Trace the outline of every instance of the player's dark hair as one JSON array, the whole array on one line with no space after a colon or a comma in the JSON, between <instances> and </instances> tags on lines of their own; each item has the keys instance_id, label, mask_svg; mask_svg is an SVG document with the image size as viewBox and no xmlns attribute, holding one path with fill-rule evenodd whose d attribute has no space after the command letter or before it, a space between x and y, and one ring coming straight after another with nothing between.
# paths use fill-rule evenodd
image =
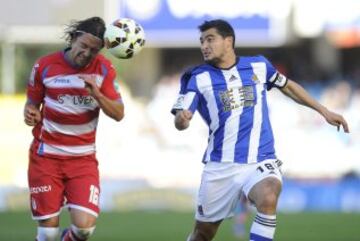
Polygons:
<instances>
[{"instance_id":1,"label":"player's dark hair","mask_svg":"<svg viewBox=\"0 0 360 241\"><path fill-rule=\"evenodd\" d=\"M104 46L104 40L103 42L104 33L106 29L104 20L102 18L98 17L92 17L90 18L78 21L74 20L68 25L67 26L65 30L65 39L70 46L71 42L79 36L83 34L84 33L88 33L102 40L102 46Z\"/></svg>"},{"instance_id":2,"label":"player's dark hair","mask_svg":"<svg viewBox=\"0 0 360 241\"><path fill-rule=\"evenodd\" d=\"M224 38L229 36L233 38L233 48L235 48L235 33L233 28L227 21L220 19L216 19L214 20L206 21L202 24L198 26L198 29L202 32L206 31L212 28L215 28L220 35Z\"/></svg>"}]
</instances>

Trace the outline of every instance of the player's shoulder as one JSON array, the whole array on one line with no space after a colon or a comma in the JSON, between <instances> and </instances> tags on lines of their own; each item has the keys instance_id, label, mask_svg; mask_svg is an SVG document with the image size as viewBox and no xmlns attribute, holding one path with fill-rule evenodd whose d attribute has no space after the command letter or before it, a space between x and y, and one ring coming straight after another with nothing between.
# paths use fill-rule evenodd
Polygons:
<instances>
[{"instance_id":1,"label":"player's shoulder","mask_svg":"<svg viewBox=\"0 0 360 241\"><path fill-rule=\"evenodd\" d=\"M180 80L182 85L187 85L192 77L196 72L197 66L193 67L190 67L185 70L182 74Z\"/></svg>"},{"instance_id":2,"label":"player's shoulder","mask_svg":"<svg viewBox=\"0 0 360 241\"><path fill-rule=\"evenodd\" d=\"M245 62L246 63L263 62L268 62L267 58L263 55L254 55L252 56L242 56L240 57L240 61L238 62L243 63Z\"/></svg>"},{"instance_id":3,"label":"player's shoulder","mask_svg":"<svg viewBox=\"0 0 360 241\"><path fill-rule=\"evenodd\" d=\"M100 53L96 55L95 60L96 61L97 61L103 64L110 65L108 66L112 65L111 61L106 57L102 54L100 54Z\"/></svg>"},{"instance_id":4,"label":"player's shoulder","mask_svg":"<svg viewBox=\"0 0 360 241\"><path fill-rule=\"evenodd\" d=\"M55 63L59 61L59 59L63 58L63 51L57 51L43 56L37 59L36 63L41 66L44 66Z\"/></svg>"},{"instance_id":5,"label":"player's shoulder","mask_svg":"<svg viewBox=\"0 0 360 241\"><path fill-rule=\"evenodd\" d=\"M103 55L101 54L97 54L96 58L95 56L95 61L93 61L97 64L100 64L103 70L104 71L108 72L109 70L113 70L115 69L111 61Z\"/></svg>"},{"instance_id":6,"label":"player's shoulder","mask_svg":"<svg viewBox=\"0 0 360 241\"><path fill-rule=\"evenodd\" d=\"M193 76L195 76L204 72L209 71L210 68L209 67L207 64L200 64L202 65L197 65L189 68L185 70L182 76L189 79Z\"/></svg>"}]
</instances>

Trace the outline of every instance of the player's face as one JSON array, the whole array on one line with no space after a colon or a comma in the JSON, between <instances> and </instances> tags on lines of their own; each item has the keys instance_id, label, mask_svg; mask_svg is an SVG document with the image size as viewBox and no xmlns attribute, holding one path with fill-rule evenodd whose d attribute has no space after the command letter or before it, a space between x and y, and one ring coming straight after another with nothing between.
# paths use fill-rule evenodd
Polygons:
<instances>
[{"instance_id":1,"label":"player's face","mask_svg":"<svg viewBox=\"0 0 360 241\"><path fill-rule=\"evenodd\" d=\"M201 51L203 55L204 61L208 63L215 64L215 65L223 60L227 50L228 39L222 37L214 27L202 32L200 39L201 47Z\"/></svg>"},{"instance_id":2,"label":"player's face","mask_svg":"<svg viewBox=\"0 0 360 241\"><path fill-rule=\"evenodd\" d=\"M89 64L102 48L102 41L98 38L90 34L86 33L84 33L79 36L72 41L71 45L71 49L69 52L69 56L72 62L78 67L84 67Z\"/></svg>"}]
</instances>

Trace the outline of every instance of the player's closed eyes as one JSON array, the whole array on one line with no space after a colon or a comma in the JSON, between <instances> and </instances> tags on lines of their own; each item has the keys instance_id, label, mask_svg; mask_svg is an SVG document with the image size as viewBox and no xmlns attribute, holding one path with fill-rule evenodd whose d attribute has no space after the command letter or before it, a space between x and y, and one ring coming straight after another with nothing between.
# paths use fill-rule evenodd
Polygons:
<instances>
[{"instance_id":1,"label":"player's closed eyes","mask_svg":"<svg viewBox=\"0 0 360 241\"><path fill-rule=\"evenodd\" d=\"M90 49L91 54L97 54L100 50L96 48L91 48L87 45L84 43L80 43L80 47L85 50Z\"/></svg>"}]
</instances>

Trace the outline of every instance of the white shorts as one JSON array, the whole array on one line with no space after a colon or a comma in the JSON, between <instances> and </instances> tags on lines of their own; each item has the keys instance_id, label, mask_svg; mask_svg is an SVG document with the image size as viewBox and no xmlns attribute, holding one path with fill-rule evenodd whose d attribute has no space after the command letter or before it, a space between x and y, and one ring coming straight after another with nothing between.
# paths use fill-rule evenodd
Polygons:
<instances>
[{"instance_id":1,"label":"white shorts","mask_svg":"<svg viewBox=\"0 0 360 241\"><path fill-rule=\"evenodd\" d=\"M235 214L233 212L242 192L248 197L248 195L251 189L255 184L268 177L275 177L282 183L282 175L274 159L269 159L259 163L247 164L229 163L207 162L203 170L201 183L198 194L197 207L195 216L196 220L203 222L214 222L231 217Z\"/></svg>"}]
</instances>

